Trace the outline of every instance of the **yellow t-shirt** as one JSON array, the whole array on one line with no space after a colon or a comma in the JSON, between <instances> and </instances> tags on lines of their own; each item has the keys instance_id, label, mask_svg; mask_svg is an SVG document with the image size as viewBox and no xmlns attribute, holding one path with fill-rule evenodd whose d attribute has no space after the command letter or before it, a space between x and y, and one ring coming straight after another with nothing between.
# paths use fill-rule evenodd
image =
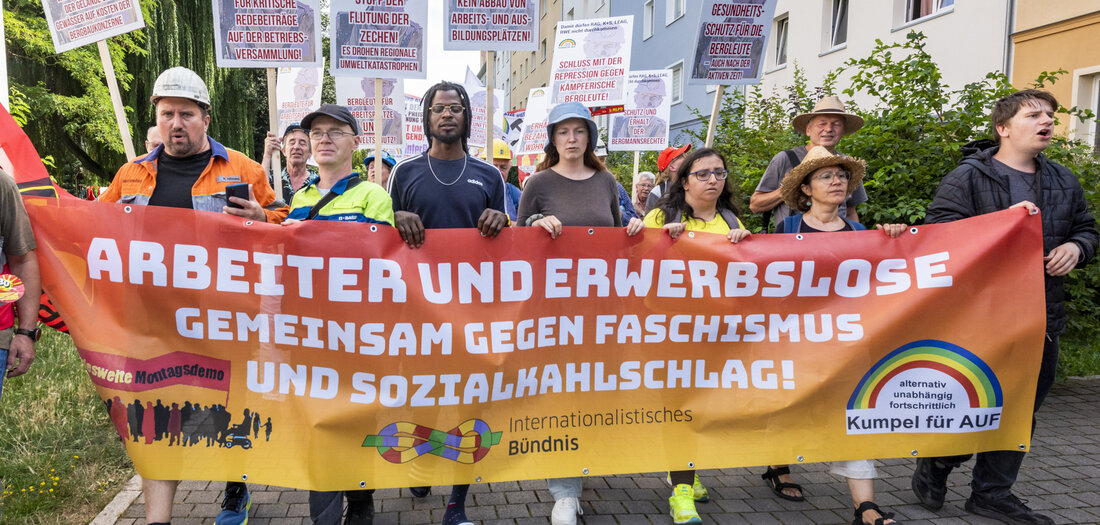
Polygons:
<instances>
[{"instance_id":1,"label":"yellow t-shirt","mask_svg":"<svg viewBox=\"0 0 1100 525\"><path fill-rule=\"evenodd\" d=\"M695 218L681 219L685 226L685 231L693 231L722 234L723 235L728 234L731 229L722 217L720 213L716 213L713 219L705 222ZM652 228L660 228L664 226L665 222L665 218L663 212L659 208L655 208L645 215L644 222L644 226ZM744 228L743 224L737 218L737 228Z\"/></svg>"}]
</instances>

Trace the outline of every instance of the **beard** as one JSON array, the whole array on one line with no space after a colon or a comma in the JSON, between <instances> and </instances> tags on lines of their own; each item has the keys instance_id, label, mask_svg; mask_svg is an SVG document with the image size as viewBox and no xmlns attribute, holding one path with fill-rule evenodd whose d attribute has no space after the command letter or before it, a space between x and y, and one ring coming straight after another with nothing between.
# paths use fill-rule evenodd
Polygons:
<instances>
[{"instance_id":1,"label":"beard","mask_svg":"<svg viewBox=\"0 0 1100 525\"><path fill-rule=\"evenodd\" d=\"M460 141L463 137L463 132L460 125L454 132L450 133L443 132L439 130L431 130L431 136L433 140L437 140L445 144L451 145Z\"/></svg>"},{"instance_id":2,"label":"beard","mask_svg":"<svg viewBox=\"0 0 1100 525\"><path fill-rule=\"evenodd\" d=\"M169 139L164 141L164 150L170 155L174 157L187 157L201 152L203 143L199 141L192 140L189 135L185 135L184 139L180 142L175 142L169 134Z\"/></svg>"}]
</instances>

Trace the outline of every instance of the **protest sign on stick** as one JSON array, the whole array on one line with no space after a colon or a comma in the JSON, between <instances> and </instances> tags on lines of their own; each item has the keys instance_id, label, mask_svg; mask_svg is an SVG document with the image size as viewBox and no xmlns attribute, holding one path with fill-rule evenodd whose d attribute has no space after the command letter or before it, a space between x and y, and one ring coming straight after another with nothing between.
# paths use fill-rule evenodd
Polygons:
<instances>
[{"instance_id":1,"label":"protest sign on stick","mask_svg":"<svg viewBox=\"0 0 1100 525\"><path fill-rule=\"evenodd\" d=\"M671 70L632 71L628 74L627 87L628 94L622 113L614 115L611 119L608 148L612 151L644 151L661 150L668 146L669 139Z\"/></svg>"},{"instance_id":2,"label":"protest sign on stick","mask_svg":"<svg viewBox=\"0 0 1100 525\"><path fill-rule=\"evenodd\" d=\"M282 136L289 125L300 123L305 116L320 107L323 76L323 67L279 67L277 73L278 127L276 132L277 136Z\"/></svg>"},{"instance_id":3,"label":"protest sign on stick","mask_svg":"<svg viewBox=\"0 0 1100 525\"><path fill-rule=\"evenodd\" d=\"M551 99L553 104L572 101L580 102L590 107L622 104L625 93L626 73L629 67L633 16L591 19L559 23L555 38L554 53L550 77Z\"/></svg>"},{"instance_id":4,"label":"protest sign on stick","mask_svg":"<svg viewBox=\"0 0 1100 525\"><path fill-rule=\"evenodd\" d=\"M491 2L487 1L473 2L466 0L445 0L445 18L443 46L445 50L528 51L536 51L539 31L538 0L509 0L505 2Z\"/></svg>"},{"instance_id":5,"label":"protest sign on stick","mask_svg":"<svg viewBox=\"0 0 1100 525\"><path fill-rule=\"evenodd\" d=\"M105 39L144 28L144 21L140 6L136 0L105 0L98 2L89 2L85 0L43 0L44 11L56 53L61 53L96 41L124 150L128 160L136 156L132 135L125 114L112 62Z\"/></svg>"},{"instance_id":6,"label":"protest sign on stick","mask_svg":"<svg viewBox=\"0 0 1100 525\"><path fill-rule=\"evenodd\" d=\"M330 73L334 76L340 76L426 79L424 38L427 27L427 2L364 2L360 0L330 0Z\"/></svg>"},{"instance_id":7,"label":"protest sign on stick","mask_svg":"<svg viewBox=\"0 0 1100 525\"><path fill-rule=\"evenodd\" d=\"M423 125L422 102L421 97L405 94L405 140L403 150L403 157L406 158L418 155L427 151L428 147Z\"/></svg>"},{"instance_id":8,"label":"protest sign on stick","mask_svg":"<svg viewBox=\"0 0 1100 525\"><path fill-rule=\"evenodd\" d=\"M219 67L251 67L276 68L282 66L323 67L323 57L321 52L320 17L317 0L262 0L243 2L239 0L213 0L216 62Z\"/></svg>"},{"instance_id":9,"label":"protest sign on stick","mask_svg":"<svg viewBox=\"0 0 1100 525\"><path fill-rule=\"evenodd\" d=\"M712 144L718 111L725 85L758 84L762 75L763 63L774 12L778 0L705 0L703 4L697 29L695 52L688 77L688 83L692 85L717 85L706 141L708 147Z\"/></svg>"},{"instance_id":10,"label":"protest sign on stick","mask_svg":"<svg viewBox=\"0 0 1100 525\"><path fill-rule=\"evenodd\" d=\"M362 78L336 77L335 82L337 103L346 106L357 120L360 127L360 140L359 149L375 149L376 144L383 148L394 148L402 146L405 133L404 111L405 105L403 79L391 78ZM381 104L376 104L375 96L382 96Z\"/></svg>"},{"instance_id":11,"label":"protest sign on stick","mask_svg":"<svg viewBox=\"0 0 1100 525\"><path fill-rule=\"evenodd\" d=\"M546 127L550 109L549 96L549 90L544 87L530 89L527 106L523 121L523 131L519 148L514 153L518 155L523 154L538 154L543 152L548 140Z\"/></svg>"}]
</instances>

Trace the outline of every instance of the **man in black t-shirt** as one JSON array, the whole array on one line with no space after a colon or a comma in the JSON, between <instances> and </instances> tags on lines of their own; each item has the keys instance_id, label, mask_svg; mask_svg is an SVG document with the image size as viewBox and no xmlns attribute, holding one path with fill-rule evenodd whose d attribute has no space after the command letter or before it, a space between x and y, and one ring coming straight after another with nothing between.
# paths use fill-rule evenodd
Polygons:
<instances>
[{"instance_id":1,"label":"man in black t-shirt","mask_svg":"<svg viewBox=\"0 0 1100 525\"><path fill-rule=\"evenodd\" d=\"M423 127L430 148L425 153L399 162L392 170L388 186L393 201L395 224L404 241L414 249L425 243L425 228L478 228L483 236L496 237L509 220L505 212L505 186L499 171L493 165L469 155L467 144L470 133L471 104L464 88L456 83L442 82L430 87L423 98ZM443 525L458 525L467 522L464 506L469 485L454 485L443 519ZM414 487L411 492L418 497L428 496L429 487Z\"/></svg>"}]
</instances>

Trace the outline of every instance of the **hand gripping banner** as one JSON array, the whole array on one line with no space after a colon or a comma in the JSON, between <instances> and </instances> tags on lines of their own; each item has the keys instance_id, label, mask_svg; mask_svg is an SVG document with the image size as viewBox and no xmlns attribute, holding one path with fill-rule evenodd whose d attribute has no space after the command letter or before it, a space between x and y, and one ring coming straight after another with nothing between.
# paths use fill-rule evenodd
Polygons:
<instances>
[{"instance_id":1,"label":"hand gripping banner","mask_svg":"<svg viewBox=\"0 0 1100 525\"><path fill-rule=\"evenodd\" d=\"M431 230L422 249L409 250L391 227L310 222L278 227L215 213L26 196L38 240L44 281L140 474L153 478L240 480L318 490L395 487L589 475L1026 449L1045 320L1039 218L1014 209L945 225L915 227L895 240L878 231L795 235L755 235L734 246L722 236L686 233L675 241L659 230L628 238L622 229L569 228L555 241L535 228L512 228L489 240L472 230Z\"/></svg>"}]
</instances>

